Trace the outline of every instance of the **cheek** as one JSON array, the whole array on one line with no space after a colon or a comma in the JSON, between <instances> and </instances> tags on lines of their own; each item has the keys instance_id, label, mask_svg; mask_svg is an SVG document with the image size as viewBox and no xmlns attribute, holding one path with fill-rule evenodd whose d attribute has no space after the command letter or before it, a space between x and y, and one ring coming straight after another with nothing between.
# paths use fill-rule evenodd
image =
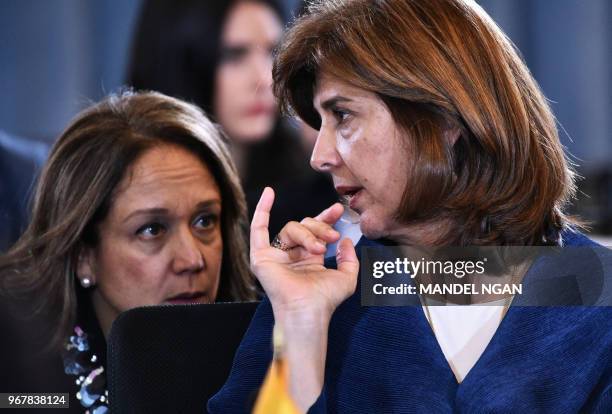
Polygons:
<instances>
[{"instance_id":1,"label":"cheek","mask_svg":"<svg viewBox=\"0 0 612 414\"><path fill-rule=\"evenodd\" d=\"M371 184L385 201L388 208L394 211L399 207L408 179L409 172L408 165L409 160L405 150L395 143L384 146L374 147L370 151L372 162L367 164L370 171Z\"/></svg>"},{"instance_id":2,"label":"cheek","mask_svg":"<svg viewBox=\"0 0 612 414\"><path fill-rule=\"evenodd\" d=\"M337 138L337 150L344 163L354 177L358 180L360 185L366 188L367 190L378 198L383 194L388 193L388 183L389 161L381 151L377 145L373 145L366 136L362 136L362 131L357 130L355 134L349 139L341 137Z\"/></svg>"},{"instance_id":3,"label":"cheek","mask_svg":"<svg viewBox=\"0 0 612 414\"><path fill-rule=\"evenodd\" d=\"M407 180L407 162L401 151L395 151L392 147L386 148L376 145L370 145L366 139L351 145L347 143L338 147L343 149L341 156L352 174L367 191L368 201L370 208L368 219L372 220L371 226L375 225L375 221L386 222L392 219L400 206Z\"/></svg>"},{"instance_id":4,"label":"cheek","mask_svg":"<svg viewBox=\"0 0 612 414\"><path fill-rule=\"evenodd\" d=\"M106 250L99 258L99 274L96 275L98 288L103 297L119 311L123 311L138 306L159 304L163 297L164 280L168 268L167 263L162 253L150 256L134 252L125 247Z\"/></svg>"},{"instance_id":5,"label":"cheek","mask_svg":"<svg viewBox=\"0 0 612 414\"><path fill-rule=\"evenodd\" d=\"M239 97L243 95L240 85L241 81L240 71L227 65L223 65L217 72L215 84L214 103L214 111L217 117L220 121L223 119L231 119L237 111L237 105Z\"/></svg>"},{"instance_id":6,"label":"cheek","mask_svg":"<svg viewBox=\"0 0 612 414\"><path fill-rule=\"evenodd\" d=\"M215 243L205 246L202 252L206 262L207 270L206 272L209 285L215 293L215 297L220 283L222 260L223 262L223 244L222 237L220 234Z\"/></svg>"}]
</instances>

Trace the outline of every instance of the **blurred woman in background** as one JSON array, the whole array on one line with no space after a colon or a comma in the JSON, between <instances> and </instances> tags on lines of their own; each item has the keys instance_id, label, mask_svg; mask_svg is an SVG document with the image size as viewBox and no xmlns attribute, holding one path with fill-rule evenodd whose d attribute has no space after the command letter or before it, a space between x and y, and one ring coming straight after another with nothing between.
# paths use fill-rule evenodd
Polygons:
<instances>
[{"instance_id":1,"label":"blurred woman in background","mask_svg":"<svg viewBox=\"0 0 612 414\"><path fill-rule=\"evenodd\" d=\"M73 388L82 406L100 414L106 409L105 380L105 338L119 313L137 306L251 300L256 297L246 258L246 206L236 169L225 142L217 129L197 107L158 93L128 93L112 96L80 113L55 143L36 189L31 224L12 249L0 259L0 292L32 307L28 311L39 317L46 329L42 338L54 355L63 354L64 370L71 386L66 386L66 379L48 379L61 372L60 358L53 359L49 366L37 365L34 371L45 392L51 392L50 386L62 391ZM16 343L26 360L38 361L23 344ZM0 389L23 389L13 377L12 382ZM24 342L35 335L34 331L23 332ZM75 400L71 407L80 406Z\"/></svg>"},{"instance_id":2,"label":"blurred woman in background","mask_svg":"<svg viewBox=\"0 0 612 414\"><path fill-rule=\"evenodd\" d=\"M193 102L203 108L226 132L232 143L232 152L240 173L250 212L254 209L258 196L266 185L275 187L280 196L271 228L278 231L285 222L312 216L335 200L336 196L327 176L312 171L308 165L308 155L296 130L280 119L271 86L272 51L281 39L285 11L278 0L234 0L212 1L187 0L176 3L157 0L144 2L132 49L131 63L127 83L137 89L154 90Z\"/></svg>"}]
</instances>

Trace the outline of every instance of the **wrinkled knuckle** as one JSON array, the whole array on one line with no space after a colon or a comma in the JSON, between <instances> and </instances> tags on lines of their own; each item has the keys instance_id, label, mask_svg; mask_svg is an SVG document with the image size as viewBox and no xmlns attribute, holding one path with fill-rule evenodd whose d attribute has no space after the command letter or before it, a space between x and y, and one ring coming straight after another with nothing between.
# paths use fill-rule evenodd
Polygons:
<instances>
[{"instance_id":1,"label":"wrinkled knuckle","mask_svg":"<svg viewBox=\"0 0 612 414\"><path fill-rule=\"evenodd\" d=\"M312 243L313 245L317 245L321 243L313 234L309 235L308 239L307 239L309 243Z\"/></svg>"},{"instance_id":2,"label":"wrinkled knuckle","mask_svg":"<svg viewBox=\"0 0 612 414\"><path fill-rule=\"evenodd\" d=\"M334 231L336 231L332 225L326 223L322 223L322 229L327 232Z\"/></svg>"}]
</instances>

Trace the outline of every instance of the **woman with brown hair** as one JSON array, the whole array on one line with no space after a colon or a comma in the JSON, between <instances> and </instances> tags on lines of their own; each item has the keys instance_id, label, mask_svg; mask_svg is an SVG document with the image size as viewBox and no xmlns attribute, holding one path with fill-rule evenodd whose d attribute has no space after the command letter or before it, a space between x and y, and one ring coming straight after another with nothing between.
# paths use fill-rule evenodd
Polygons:
<instances>
[{"instance_id":1,"label":"woman with brown hair","mask_svg":"<svg viewBox=\"0 0 612 414\"><path fill-rule=\"evenodd\" d=\"M574 175L564 155L550 107L509 40L477 4L468 0L317 1L290 29L277 54L274 67L275 92L285 110L290 109L319 132L311 160L312 168L331 173L337 191L359 215L363 238L355 249L348 239L340 242L335 261L323 262L324 245L340 238L331 227L343 210L336 204L315 218L287 224L271 244L267 225L275 194L264 190L251 225L251 267L267 293L237 354L232 373L225 387L207 404L211 413L246 412L245 398L260 386L271 357L270 337L274 323L284 332L285 357L290 369L290 393L302 411L367 413L452 412L546 412L609 411L612 407L612 314L609 307L520 307L516 306L434 307L422 297L418 307L360 307L359 248L388 245L447 246L592 246L596 244L576 231L577 223L563 211L574 192Z\"/></svg>"},{"instance_id":2,"label":"woman with brown hair","mask_svg":"<svg viewBox=\"0 0 612 414\"><path fill-rule=\"evenodd\" d=\"M166 304L201 303L255 299L255 292L246 257L246 204L237 173L225 141L218 130L197 107L158 93L125 93L111 96L80 113L55 143L36 189L31 224L11 250L0 259L1 292L32 304L30 311L43 320L48 330L47 343L53 352L63 351L64 370L82 406L93 412L104 413L107 398L104 393L105 341L113 321L120 312L139 306Z\"/></svg>"}]
</instances>

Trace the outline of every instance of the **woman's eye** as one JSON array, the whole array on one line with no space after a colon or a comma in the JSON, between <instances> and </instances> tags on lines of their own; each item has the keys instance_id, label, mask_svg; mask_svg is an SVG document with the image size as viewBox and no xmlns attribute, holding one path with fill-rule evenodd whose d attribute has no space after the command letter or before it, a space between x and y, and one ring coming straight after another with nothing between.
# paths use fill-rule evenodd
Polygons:
<instances>
[{"instance_id":1,"label":"woman's eye","mask_svg":"<svg viewBox=\"0 0 612 414\"><path fill-rule=\"evenodd\" d=\"M202 215L197 218L194 224L196 228L203 229L209 229L215 226L216 223L218 219L216 215L212 214L204 214L206 215Z\"/></svg>"},{"instance_id":2,"label":"woman's eye","mask_svg":"<svg viewBox=\"0 0 612 414\"><path fill-rule=\"evenodd\" d=\"M162 224L158 223L148 223L137 230L136 234L144 238L150 239L155 238L159 236L165 232L165 228Z\"/></svg>"},{"instance_id":3,"label":"woman's eye","mask_svg":"<svg viewBox=\"0 0 612 414\"><path fill-rule=\"evenodd\" d=\"M243 46L235 46L233 47L225 47L221 50L220 59L221 63L234 63L238 62L247 56L248 52L248 48Z\"/></svg>"},{"instance_id":4,"label":"woman's eye","mask_svg":"<svg viewBox=\"0 0 612 414\"><path fill-rule=\"evenodd\" d=\"M350 112L340 109L334 109L333 112L334 116L339 124L341 124L350 116Z\"/></svg>"}]
</instances>

